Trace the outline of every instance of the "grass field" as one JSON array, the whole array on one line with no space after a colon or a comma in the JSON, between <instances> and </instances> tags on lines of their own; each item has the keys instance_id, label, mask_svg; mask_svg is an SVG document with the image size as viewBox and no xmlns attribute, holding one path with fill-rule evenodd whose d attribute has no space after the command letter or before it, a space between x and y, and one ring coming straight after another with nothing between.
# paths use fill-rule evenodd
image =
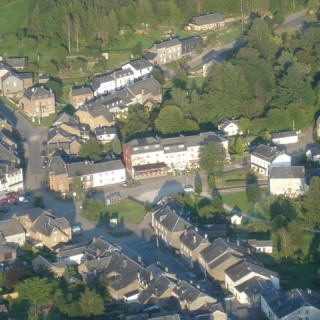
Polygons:
<instances>
[{"instance_id":1,"label":"grass field","mask_svg":"<svg viewBox=\"0 0 320 320\"><path fill-rule=\"evenodd\" d=\"M251 170L248 168L244 168L238 170L226 172L224 173L220 176L216 178L216 182L217 186L221 186L236 185L245 185L246 183L246 177L249 171Z\"/></svg>"},{"instance_id":2,"label":"grass field","mask_svg":"<svg viewBox=\"0 0 320 320\"><path fill-rule=\"evenodd\" d=\"M224 44L228 44L232 42L241 38L242 34L241 25L236 25L238 26L231 26L226 29L219 32L217 36L217 39Z\"/></svg>"},{"instance_id":3,"label":"grass field","mask_svg":"<svg viewBox=\"0 0 320 320\"><path fill-rule=\"evenodd\" d=\"M25 0L0 0L0 27L1 33L7 33L16 31L19 28L23 28L26 24L27 20L28 6L28 2Z\"/></svg>"},{"instance_id":4,"label":"grass field","mask_svg":"<svg viewBox=\"0 0 320 320\"><path fill-rule=\"evenodd\" d=\"M82 214L89 220L98 224L104 224L109 223L111 218L117 218L119 223L132 223L139 224L142 220L145 214L144 205L133 201L129 199L124 199L119 202L111 205L106 205L100 201L99 210L95 210L95 201L89 201L92 205L91 209L83 210Z\"/></svg>"}]
</instances>

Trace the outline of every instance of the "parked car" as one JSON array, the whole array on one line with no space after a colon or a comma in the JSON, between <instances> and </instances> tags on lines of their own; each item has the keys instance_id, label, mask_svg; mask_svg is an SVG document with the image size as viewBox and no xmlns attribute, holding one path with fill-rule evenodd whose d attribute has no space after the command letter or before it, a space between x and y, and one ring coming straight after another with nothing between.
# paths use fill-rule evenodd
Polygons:
<instances>
[{"instance_id":1,"label":"parked car","mask_svg":"<svg viewBox=\"0 0 320 320\"><path fill-rule=\"evenodd\" d=\"M82 228L79 226L74 226L72 229L72 234L73 236L77 236L82 234Z\"/></svg>"},{"instance_id":2,"label":"parked car","mask_svg":"<svg viewBox=\"0 0 320 320\"><path fill-rule=\"evenodd\" d=\"M193 193L194 191L194 187L191 185L185 185L183 189L185 193Z\"/></svg>"},{"instance_id":3,"label":"parked car","mask_svg":"<svg viewBox=\"0 0 320 320\"><path fill-rule=\"evenodd\" d=\"M230 294L231 295L227 295L224 299L225 301L229 301L234 299L236 297L234 295Z\"/></svg>"},{"instance_id":4,"label":"parked car","mask_svg":"<svg viewBox=\"0 0 320 320\"><path fill-rule=\"evenodd\" d=\"M29 201L29 200L23 197L19 197L19 202L26 203L30 202Z\"/></svg>"},{"instance_id":5,"label":"parked car","mask_svg":"<svg viewBox=\"0 0 320 320\"><path fill-rule=\"evenodd\" d=\"M40 158L45 158L46 154L45 151L41 151L40 156L42 157Z\"/></svg>"}]
</instances>

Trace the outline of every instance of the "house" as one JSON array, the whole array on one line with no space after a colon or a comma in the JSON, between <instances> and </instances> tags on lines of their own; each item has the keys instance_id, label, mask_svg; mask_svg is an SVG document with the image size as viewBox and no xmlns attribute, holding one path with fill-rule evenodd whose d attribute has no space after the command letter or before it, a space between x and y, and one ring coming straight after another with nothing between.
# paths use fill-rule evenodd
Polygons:
<instances>
[{"instance_id":1,"label":"house","mask_svg":"<svg viewBox=\"0 0 320 320\"><path fill-rule=\"evenodd\" d=\"M153 64L151 63L147 60L142 58L142 59L131 61L128 63L122 66L122 69L130 69L133 73L134 80L140 80L145 79L149 76L153 69Z\"/></svg>"},{"instance_id":2,"label":"house","mask_svg":"<svg viewBox=\"0 0 320 320\"><path fill-rule=\"evenodd\" d=\"M116 82L113 76L111 75L101 75L103 76L99 76L93 79L92 80L90 84L93 92L94 96L99 96L108 94L113 93L116 89Z\"/></svg>"},{"instance_id":3,"label":"house","mask_svg":"<svg viewBox=\"0 0 320 320\"><path fill-rule=\"evenodd\" d=\"M219 13L213 13L209 14L209 13L204 15L193 17L189 23L189 29L197 31L201 31L216 30L223 28L225 24L223 16Z\"/></svg>"},{"instance_id":4,"label":"house","mask_svg":"<svg viewBox=\"0 0 320 320\"><path fill-rule=\"evenodd\" d=\"M7 192L15 191L16 192L24 189L23 171L22 168L18 169L12 166L7 165L3 164L0 163L0 193Z\"/></svg>"},{"instance_id":5,"label":"house","mask_svg":"<svg viewBox=\"0 0 320 320\"><path fill-rule=\"evenodd\" d=\"M24 83L22 79L16 73L9 71L1 77L1 87L2 93L5 97L12 98L18 98L22 97L24 90Z\"/></svg>"},{"instance_id":6,"label":"house","mask_svg":"<svg viewBox=\"0 0 320 320\"><path fill-rule=\"evenodd\" d=\"M247 239L247 244L250 249L252 253L272 253L273 251L273 244L272 240L263 240L249 239L248 241Z\"/></svg>"},{"instance_id":7,"label":"house","mask_svg":"<svg viewBox=\"0 0 320 320\"><path fill-rule=\"evenodd\" d=\"M191 312L198 310L216 302L216 299L202 292L188 283L182 280L180 280L177 284L173 291L173 295L177 298L180 303L181 310L187 310Z\"/></svg>"},{"instance_id":8,"label":"house","mask_svg":"<svg viewBox=\"0 0 320 320\"><path fill-rule=\"evenodd\" d=\"M228 141L222 137L213 132L205 132L197 135L187 136L183 136L168 138L149 137L141 139L136 139L129 141L123 145L123 157L127 169L135 179L142 179L166 174L168 170L172 171L190 169L199 167L199 149L205 144L210 141L216 141L220 143L227 156L228 145Z\"/></svg>"},{"instance_id":9,"label":"house","mask_svg":"<svg viewBox=\"0 0 320 320\"><path fill-rule=\"evenodd\" d=\"M115 71L114 74L115 84L116 90L120 90L124 88L126 86L128 86L134 83L134 74L132 70L130 69L121 69L123 70Z\"/></svg>"},{"instance_id":10,"label":"house","mask_svg":"<svg viewBox=\"0 0 320 320\"><path fill-rule=\"evenodd\" d=\"M69 92L69 102L73 107L77 109L81 106L93 100L94 99L94 95L90 87L86 86L81 86L83 87L72 87Z\"/></svg>"},{"instance_id":11,"label":"house","mask_svg":"<svg viewBox=\"0 0 320 320\"><path fill-rule=\"evenodd\" d=\"M197 35L182 39L181 40L181 47L182 57L185 56L192 55L198 52L199 50L201 52L204 46L204 43L202 37L198 35Z\"/></svg>"},{"instance_id":12,"label":"house","mask_svg":"<svg viewBox=\"0 0 320 320\"><path fill-rule=\"evenodd\" d=\"M276 145L284 145L296 143L298 142L298 132L294 131L289 131L285 132L279 132L273 133L271 134L271 138L272 142Z\"/></svg>"},{"instance_id":13,"label":"house","mask_svg":"<svg viewBox=\"0 0 320 320\"><path fill-rule=\"evenodd\" d=\"M269 175L269 171L271 167L291 167L291 157L283 153L278 152L275 147L271 147L264 145L259 145L254 152L253 151L250 155L251 169L256 172L266 177L270 176Z\"/></svg>"},{"instance_id":14,"label":"house","mask_svg":"<svg viewBox=\"0 0 320 320\"><path fill-rule=\"evenodd\" d=\"M126 170L121 160L101 161L96 163L88 161L84 161L72 163L67 163L58 155L51 158L48 164L49 178L49 188L53 191L64 192L69 191L72 187L72 182L73 178L79 178L83 184L83 188L93 188L113 184L124 182L126 179Z\"/></svg>"},{"instance_id":15,"label":"house","mask_svg":"<svg viewBox=\"0 0 320 320\"><path fill-rule=\"evenodd\" d=\"M73 245L66 245L58 249L56 256L59 262L63 262L67 265L80 265L87 257L86 253L87 247L87 245L80 244L75 244Z\"/></svg>"},{"instance_id":16,"label":"house","mask_svg":"<svg viewBox=\"0 0 320 320\"><path fill-rule=\"evenodd\" d=\"M230 119L224 118L218 125L218 129L222 131L228 136L232 136L239 135L243 134L239 127L239 119Z\"/></svg>"},{"instance_id":17,"label":"house","mask_svg":"<svg viewBox=\"0 0 320 320\"><path fill-rule=\"evenodd\" d=\"M269 177L270 193L272 195L283 195L289 197L296 197L305 195L307 190L307 186L305 182L305 171L304 167L300 166L294 166L290 167L275 167L271 168Z\"/></svg>"},{"instance_id":18,"label":"house","mask_svg":"<svg viewBox=\"0 0 320 320\"><path fill-rule=\"evenodd\" d=\"M15 260L17 255L17 245L12 243L1 243L0 246L0 261L1 263L6 261Z\"/></svg>"},{"instance_id":19,"label":"house","mask_svg":"<svg viewBox=\"0 0 320 320\"><path fill-rule=\"evenodd\" d=\"M28 58L26 57L14 57L6 59L6 63L11 67L16 70L21 70L27 67L28 65Z\"/></svg>"},{"instance_id":20,"label":"house","mask_svg":"<svg viewBox=\"0 0 320 320\"><path fill-rule=\"evenodd\" d=\"M78 273L83 276L84 281L89 282L95 279L103 273L109 280L108 285L108 289L112 297L117 300L123 299L124 295L136 290L143 291L149 282L149 275L144 268L137 263L126 256L117 252L109 252L106 256L99 259L92 260L88 260L78 266Z\"/></svg>"},{"instance_id":21,"label":"house","mask_svg":"<svg viewBox=\"0 0 320 320\"><path fill-rule=\"evenodd\" d=\"M265 291L261 296L261 309L265 314L268 319L273 320L298 320L296 319L313 320L320 319L320 295L317 293L308 289L304 290L300 289L294 289L287 292L278 291L278 290L271 289Z\"/></svg>"},{"instance_id":22,"label":"house","mask_svg":"<svg viewBox=\"0 0 320 320\"><path fill-rule=\"evenodd\" d=\"M66 263L64 262L51 262L47 259L39 255L32 261L32 265L33 269L36 273L40 273L47 272L52 273L54 277L62 277L65 271L66 267Z\"/></svg>"},{"instance_id":23,"label":"house","mask_svg":"<svg viewBox=\"0 0 320 320\"><path fill-rule=\"evenodd\" d=\"M231 216L231 224L236 225L241 225L243 216L242 217L242 213L236 210L234 210Z\"/></svg>"},{"instance_id":24,"label":"house","mask_svg":"<svg viewBox=\"0 0 320 320\"><path fill-rule=\"evenodd\" d=\"M138 297L138 301L141 305L145 305L153 303L159 307L163 307L168 304L168 301L171 297L174 289L176 285L175 281L163 275L155 279L151 279L151 282L146 289L141 292Z\"/></svg>"},{"instance_id":25,"label":"house","mask_svg":"<svg viewBox=\"0 0 320 320\"><path fill-rule=\"evenodd\" d=\"M187 232L190 227L190 223L185 220L173 211L166 207L159 209L152 213L152 226L156 235L159 239L163 240L166 245L177 250L180 250L180 238L183 233Z\"/></svg>"},{"instance_id":26,"label":"house","mask_svg":"<svg viewBox=\"0 0 320 320\"><path fill-rule=\"evenodd\" d=\"M99 258L107 256L111 251L117 251L116 248L109 243L104 240L100 238L93 238L93 241L87 246L86 251L86 256L90 259L99 259Z\"/></svg>"},{"instance_id":27,"label":"house","mask_svg":"<svg viewBox=\"0 0 320 320\"><path fill-rule=\"evenodd\" d=\"M6 165L18 168L19 166L20 168L21 159L16 155L14 150L9 146L4 145L0 140L0 164Z\"/></svg>"},{"instance_id":28,"label":"house","mask_svg":"<svg viewBox=\"0 0 320 320\"><path fill-rule=\"evenodd\" d=\"M217 238L208 246L200 252L199 257L199 263L203 271L208 274L213 278L218 281L223 282L225 281L225 270L235 265L241 261L245 258L249 259L254 260L254 257L250 254L243 248L225 240L221 238Z\"/></svg>"},{"instance_id":29,"label":"house","mask_svg":"<svg viewBox=\"0 0 320 320\"><path fill-rule=\"evenodd\" d=\"M21 246L25 243L26 239L26 233L24 229L18 220L14 219L8 219L10 220L5 220L0 222L0 232L6 243L12 243Z\"/></svg>"},{"instance_id":30,"label":"house","mask_svg":"<svg viewBox=\"0 0 320 320\"><path fill-rule=\"evenodd\" d=\"M33 77L32 73L28 72L23 72L25 73L17 73L17 76L18 74L19 78L21 78L23 82L23 86L24 90L26 90L32 87L34 83L33 82Z\"/></svg>"},{"instance_id":31,"label":"house","mask_svg":"<svg viewBox=\"0 0 320 320\"><path fill-rule=\"evenodd\" d=\"M155 65L158 64L160 65L168 63L172 61L175 61L180 59L182 55L181 50L181 41L178 39L171 39L157 44L154 44L153 46L146 55L145 58L146 59Z\"/></svg>"},{"instance_id":32,"label":"house","mask_svg":"<svg viewBox=\"0 0 320 320\"><path fill-rule=\"evenodd\" d=\"M66 152L67 154L78 155L79 152L83 145L84 145L85 141L80 138L76 135L64 130L67 126L66 126L62 125L51 128L48 132L47 137L47 143L48 147L47 149L49 153L50 154L56 151L57 150L62 150Z\"/></svg>"},{"instance_id":33,"label":"house","mask_svg":"<svg viewBox=\"0 0 320 320\"><path fill-rule=\"evenodd\" d=\"M115 137L118 137L118 132L117 127L98 127L95 129L95 133L97 140L101 141L103 143L108 143L112 141Z\"/></svg>"},{"instance_id":34,"label":"house","mask_svg":"<svg viewBox=\"0 0 320 320\"><path fill-rule=\"evenodd\" d=\"M206 247L209 245L206 234L203 238L200 234L199 235L197 228L195 229L190 229L180 237L180 252L182 259L183 259L189 264L190 268L194 268L194 263L198 263L199 255L200 251L201 251Z\"/></svg>"},{"instance_id":35,"label":"house","mask_svg":"<svg viewBox=\"0 0 320 320\"><path fill-rule=\"evenodd\" d=\"M249 285L248 281L254 278L259 282L254 281L250 284L257 284L261 286L260 294L267 286L272 287L279 289L280 285L279 278L278 274L264 267L256 262L243 260L237 264L232 266L225 271L225 288L230 292L235 295L236 298L240 303L250 305L254 304L256 301L251 300L252 297L244 293L250 292L242 289ZM261 279L270 281L265 286L264 283L259 283L260 278ZM239 285L242 285L241 290L240 289ZM258 296L258 290L255 295Z\"/></svg>"},{"instance_id":36,"label":"house","mask_svg":"<svg viewBox=\"0 0 320 320\"><path fill-rule=\"evenodd\" d=\"M71 227L69 223L64 217L58 218L48 211L44 211L32 224L30 228L27 231L32 239L41 241L42 245L46 246L49 249L61 243L66 243L70 241L72 237Z\"/></svg>"},{"instance_id":37,"label":"house","mask_svg":"<svg viewBox=\"0 0 320 320\"><path fill-rule=\"evenodd\" d=\"M19 102L19 106L28 116L33 117L40 117L38 118L46 117L50 115L55 113L55 97L53 92L48 90L43 87L36 87L28 89L24 92L23 96Z\"/></svg>"},{"instance_id":38,"label":"house","mask_svg":"<svg viewBox=\"0 0 320 320\"><path fill-rule=\"evenodd\" d=\"M39 74L38 80L39 84L44 84L50 80L50 78L48 74Z\"/></svg>"}]
</instances>

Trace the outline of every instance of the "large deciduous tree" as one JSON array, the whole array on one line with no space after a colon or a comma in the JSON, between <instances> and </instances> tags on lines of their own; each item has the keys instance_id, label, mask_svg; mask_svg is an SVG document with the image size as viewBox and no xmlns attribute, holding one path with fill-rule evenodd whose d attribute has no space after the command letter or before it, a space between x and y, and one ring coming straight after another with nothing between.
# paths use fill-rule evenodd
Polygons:
<instances>
[{"instance_id":1,"label":"large deciduous tree","mask_svg":"<svg viewBox=\"0 0 320 320\"><path fill-rule=\"evenodd\" d=\"M155 126L157 130L158 131L164 134L170 134L182 132L184 131L184 116L182 110L176 106L172 105L166 105L160 112L157 119L155 121Z\"/></svg>"},{"instance_id":2,"label":"large deciduous tree","mask_svg":"<svg viewBox=\"0 0 320 320\"><path fill-rule=\"evenodd\" d=\"M104 314L104 306L102 297L98 294L97 294L95 290L90 290L89 288L85 288L85 291L81 294L79 302L80 307L82 311L82 315L86 317L89 317L96 316Z\"/></svg>"},{"instance_id":3,"label":"large deciduous tree","mask_svg":"<svg viewBox=\"0 0 320 320\"><path fill-rule=\"evenodd\" d=\"M212 175L215 176L221 173L224 166L225 158L225 153L224 149L218 142L214 141L211 141L206 144L200 148L200 165L201 169L205 170L208 175Z\"/></svg>"},{"instance_id":4,"label":"large deciduous tree","mask_svg":"<svg viewBox=\"0 0 320 320\"><path fill-rule=\"evenodd\" d=\"M82 147L80 150L79 155L81 157L87 158L94 161L101 159L103 150L103 145L98 140L94 139L90 139L86 141L86 142Z\"/></svg>"},{"instance_id":5,"label":"large deciduous tree","mask_svg":"<svg viewBox=\"0 0 320 320\"><path fill-rule=\"evenodd\" d=\"M306 221L310 227L318 226L320 221L319 217L320 199L319 194L320 196L320 177L312 177L310 183L308 192L303 202L303 207L305 211L306 219Z\"/></svg>"}]
</instances>

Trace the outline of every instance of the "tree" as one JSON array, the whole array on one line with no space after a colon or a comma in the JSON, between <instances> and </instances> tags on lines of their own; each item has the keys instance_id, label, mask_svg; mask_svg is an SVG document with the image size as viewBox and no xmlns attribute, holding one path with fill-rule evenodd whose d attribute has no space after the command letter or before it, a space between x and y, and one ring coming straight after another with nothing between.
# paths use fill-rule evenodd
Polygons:
<instances>
[{"instance_id":1,"label":"tree","mask_svg":"<svg viewBox=\"0 0 320 320\"><path fill-rule=\"evenodd\" d=\"M257 185L248 185L246 189L246 194L248 202L253 204L253 205L259 201L261 196L260 187Z\"/></svg>"},{"instance_id":2,"label":"tree","mask_svg":"<svg viewBox=\"0 0 320 320\"><path fill-rule=\"evenodd\" d=\"M244 143L242 138L241 137L237 137L234 144L234 149L237 154L242 154L244 150Z\"/></svg>"},{"instance_id":3,"label":"tree","mask_svg":"<svg viewBox=\"0 0 320 320\"><path fill-rule=\"evenodd\" d=\"M281 250L287 258L290 253L290 251L292 244L291 236L287 229L288 228L280 228L282 229L278 230L278 235L280 239L281 243Z\"/></svg>"},{"instance_id":4,"label":"tree","mask_svg":"<svg viewBox=\"0 0 320 320\"><path fill-rule=\"evenodd\" d=\"M15 286L15 290L18 292L20 300L26 301L33 305L37 306L49 303L52 298L52 284L48 280L44 278L35 277L33 278L25 279L24 281L20 282Z\"/></svg>"},{"instance_id":5,"label":"tree","mask_svg":"<svg viewBox=\"0 0 320 320\"><path fill-rule=\"evenodd\" d=\"M208 178L208 186L210 190L214 190L216 186L215 181L215 177L212 175L211 174Z\"/></svg>"},{"instance_id":6,"label":"tree","mask_svg":"<svg viewBox=\"0 0 320 320\"><path fill-rule=\"evenodd\" d=\"M127 121L124 126L124 136L127 138L138 133L146 132L148 130L149 122L149 117L147 109L144 106L140 105L135 105L129 107L127 118Z\"/></svg>"},{"instance_id":7,"label":"tree","mask_svg":"<svg viewBox=\"0 0 320 320\"><path fill-rule=\"evenodd\" d=\"M71 40L72 26L72 22L69 14L65 17L64 30L67 38L68 46L68 51L70 54L71 50Z\"/></svg>"},{"instance_id":8,"label":"tree","mask_svg":"<svg viewBox=\"0 0 320 320\"><path fill-rule=\"evenodd\" d=\"M185 89L187 85L188 81L188 77L186 71L184 69L180 68L179 68L178 72L174 80L174 85L179 88L181 89Z\"/></svg>"},{"instance_id":9,"label":"tree","mask_svg":"<svg viewBox=\"0 0 320 320\"><path fill-rule=\"evenodd\" d=\"M80 31L81 23L79 15L75 15L73 23L75 36L76 36L76 49L78 53L79 51L79 35Z\"/></svg>"},{"instance_id":10,"label":"tree","mask_svg":"<svg viewBox=\"0 0 320 320\"><path fill-rule=\"evenodd\" d=\"M111 144L112 142L112 150L115 154L119 155L123 152L122 151L121 143L118 137L117 136L112 140Z\"/></svg>"},{"instance_id":11,"label":"tree","mask_svg":"<svg viewBox=\"0 0 320 320\"><path fill-rule=\"evenodd\" d=\"M101 159L103 150L103 146L102 143L95 139L90 139L86 141L86 142L81 148L79 154L80 157L87 158L94 161Z\"/></svg>"},{"instance_id":12,"label":"tree","mask_svg":"<svg viewBox=\"0 0 320 320\"><path fill-rule=\"evenodd\" d=\"M166 105L160 112L157 119L155 121L156 130L164 134L170 134L182 132L184 131L184 116L182 111L177 106L171 105Z\"/></svg>"},{"instance_id":13,"label":"tree","mask_svg":"<svg viewBox=\"0 0 320 320\"><path fill-rule=\"evenodd\" d=\"M60 101L62 97L63 93L63 85L62 81L58 78L50 78L50 80L45 83L45 88L49 89L47 90L52 90L55 96L55 99L58 101Z\"/></svg>"},{"instance_id":14,"label":"tree","mask_svg":"<svg viewBox=\"0 0 320 320\"><path fill-rule=\"evenodd\" d=\"M314 177L311 178L308 192L306 196L303 201L303 206L305 213L305 218L308 223L308 226L312 228L319 225L319 219L320 197L319 198L320 191L320 177Z\"/></svg>"},{"instance_id":15,"label":"tree","mask_svg":"<svg viewBox=\"0 0 320 320\"><path fill-rule=\"evenodd\" d=\"M80 307L82 311L82 315L86 317L89 317L96 316L104 314L104 306L102 297L98 294L97 294L95 290L91 290L87 287L86 286L84 293L81 294L79 302Z\"/></svg>"},{"instance_id":16,"label":"tree","mask_svg":"<svg viewBox=\"0 0 320 320\"><path fill-rule=\"evenodd\" d=\"M223 147L218 142L214 141L211 141L206 144L200 148L200 152L199 156L200 160L200 167L209 175L215 176L221 173L224 166L225 158L225 152Z\"/></svg>"},{"instance_id":17,"label":"tree","mask_svg":"<svg viewBox=\"0 0 320 320\"><path fill-rule=\"evenodd\" d=\"M202 184L198 182L198 183L195 184L195 192L198 196L199 195L202 193Z\"/></svg>"}]
</instances>

